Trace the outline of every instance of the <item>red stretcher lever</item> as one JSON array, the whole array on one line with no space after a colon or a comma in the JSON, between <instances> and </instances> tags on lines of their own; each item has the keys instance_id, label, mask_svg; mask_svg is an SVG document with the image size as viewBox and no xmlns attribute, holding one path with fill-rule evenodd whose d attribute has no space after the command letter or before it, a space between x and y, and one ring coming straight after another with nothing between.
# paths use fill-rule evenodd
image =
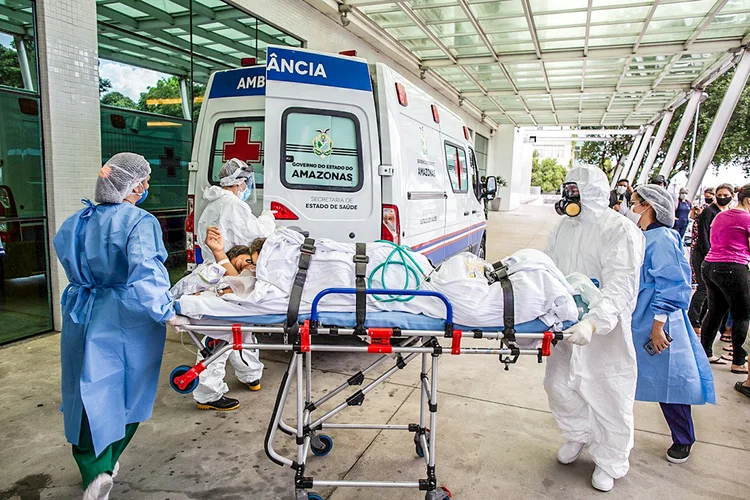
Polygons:
<instances>
[{"instance_id":1,"label":"red stretcher lever","mask_svg":"<svg viewBox=\"0 0 750 500\"><path fill-rule=\"evenodd\" d=\"M243 339L242 332L242 324L232 324L233 344L233 350L242 350Z\"/></svg>"},{"instance_id":2,"label":"red stretcher lever","mask_svg":"<svg viewBox=\"0 0 750 500\"><path fill-rule=\"evenodd\" d=\"M451 355L461 355L461 348L462 330L454 330L452 339L451 348Z\"/></svg>"},{"instance_id":3,"label":"red stretcher lever","mask_svg":"<svg viewBox=\"0 0 750 500\"><path fill-rule=\"evenodd\" d=\"M299 328L300 340L300 351L305 353L310 352L311 341L310 334L310 321L306 320Z\"/></svg>"},{"instance_id":4,"label":"red stretcher lever","mask_svg":"<svg viewBox=\"0 0 750 500\"><path fill-rule=\"evenodd\" d=\"M206 368L203 361L199 362L184 374L178 377L175 377L173 380L175 384L180 390L184 391L192 381L199 377L200 373L202 373Z\"/></svg>"},{"instance_id":5,"label":"red stretcher lever","mask_svg":"<svg viewBox=\"0 0 750 500\"><path fill-rule=\"evenodd\" d=\"M368 347L368 352L371 353L388 354L392 353L392 348L390 341L393 335L393 328L368 328L368 334L370 338L370 344Z\"/></svg>"},{"instance_id":6,"label":"red stretcher lever","mask_svg":"<svg viewBox=\"0 0 750 500\"><path fill-rule=\"evenodd\" d=\"M554 333L548 331L544 333L543 342L542 340L541 355L547 357L551 355L552 342L555 337Z\"/></svg>"}]
</instances>

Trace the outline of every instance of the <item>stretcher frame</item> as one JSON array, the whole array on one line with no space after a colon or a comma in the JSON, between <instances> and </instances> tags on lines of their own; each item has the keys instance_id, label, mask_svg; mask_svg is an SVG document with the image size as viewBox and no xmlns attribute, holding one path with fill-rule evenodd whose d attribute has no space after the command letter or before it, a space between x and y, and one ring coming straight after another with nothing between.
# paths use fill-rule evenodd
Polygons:
<instances>
[{"instance_id":1,"label":"stretcher frame","mask_svg":"<svg viewBox=\"0 0 750 500\"><path fill-rule=\"evenodd\" d=\"M544 356L550 356L552 345L568 336L560 332L516 333L512 327L491 331L476 329L466 332L453 327L453 307L446 297L438 292L419 290L364 289L366 295L399 296L431 296L440 299L446 307L445 330L403 330L399 328L356 327L348 328L321 325L319 321L319 303L324 296L335 294L357 294L356 288L329 288L318 293L313 302L310 319L293 327L236 324L228 325L187 325L181 326L205 358L192 367L184 366L176 368L170 377L170 385L181 394L191 392L197 385L199 375L209 365L230 350L272 350L292 353L287 369L281 381L264 442L265 451L271 462L295 470L294 486L295 500L318 500L323 498L311 491L314 487L409 488L425 491L425 500L444 500L452 497L450 491L438 482L436 472L436 438L438 399L439 361L442 354L461 355L498 355L506 370L523 355L536 355L540 364ZM319 456L326 456L333 448L333 439L319 432L327 429L407 431L414 434L415 451L425 462L426 478L409 481L357 480L335 480L317 479L304 475L309 453ZM326 423L348 407L363 405L367 394L417 358L421 356L420 387L420 409L418 423L398 424L350 423ZM316 401L312 399L312 352L330 352L379 354L382 356ZM321 416L313 419L313 412L348 388L363 385L365 376L389 360L395 358L395 364ZM333 345L313 343L313 339L339 335L357 336L369 340L368 346ZM278 431L296 437L296 457L284 457L275 450L274 445ZM284 422L282 415L291 389L292 381L296 381L296 418L293 426ZM233 342L220 341L210 350L196 337L198 333L232 332ZM245 333L282 335L282 344L244 343ZM462 338L497 340L501 345L485 348L461 346ZM514 343L520 339L542 340L541 348L521 349ZM440 345L440 338L451 339L450 347Z\"/></svg>"}]
</instances>

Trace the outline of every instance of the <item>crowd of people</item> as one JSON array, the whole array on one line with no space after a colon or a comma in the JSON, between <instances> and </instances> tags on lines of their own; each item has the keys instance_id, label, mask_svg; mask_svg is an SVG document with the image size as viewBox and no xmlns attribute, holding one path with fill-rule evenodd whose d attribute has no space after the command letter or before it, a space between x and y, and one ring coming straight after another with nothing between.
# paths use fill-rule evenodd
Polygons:
<instances>
[{"instance_id":1,"label":"crowd of people","mask_svg":"<svg viewBox=\"0 0 750 500\"><path fill-rule=\"evenodd\" d=\"M544 384L552 413L566 441L556 456L563 465L573 463L586 447L596 464L590 482L599 491L609 491L629 471L629 457L634 441L634 400L659 403L673 440L665 455L672 464L687 461L695 438L691 406L716 403L711 365L729 362L712 353L716 333L731 324L731 372L747 374L747 332L750 322L750 184L737 190L726 184L704 192L706 205L692 208L684 191L678 200L665 189L666 179L660 176L635 189L622 179L610 193L606 174L595 168L573 168L567 175L559 204L570 208L550 235L545 252L565 276L579 272L597 282L602 294L575 325L565 331L568 341L557 344L547 364ZM175 313L160 226L154 216L137 207L148 195L150 168L146 158L129 152L114 155L99 172L94 203L84 200L85 208L64 221L53 242L70 284L63 293L61 350L63 407L66 434L82 476L85 500L107 500L119 469L118 459L141 423L152 415L167 323L177 330L188 321ZM219 183L202 193L207 204L197 225L199 245L205 259L231 277L253 272L265 239L276 229L273 214L266 211L256 218L246 201L252 188L253 169L233 158L219 171ZM237 376L251 390L260 390L263 367L256 352L245 351L242 359L233 350L204 370L194 395L199 409L236 410L240 402L226 396L228 388L224 381L226 360L232 362ZM682 244L689 217L694 220L692 271ZM734 388L750 398L750 376ZM692 294L693 274L698 287Z\"/></svg>"}]
</instances>

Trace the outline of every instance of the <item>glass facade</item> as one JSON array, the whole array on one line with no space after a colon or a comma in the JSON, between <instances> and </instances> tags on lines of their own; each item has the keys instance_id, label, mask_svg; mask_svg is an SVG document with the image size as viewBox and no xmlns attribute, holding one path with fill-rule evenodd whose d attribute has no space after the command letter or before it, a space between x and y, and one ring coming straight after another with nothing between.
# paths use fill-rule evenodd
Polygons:
<instances>
[{"instance_id":1,"label":"glass facade","mask_svg":"<svg viewBox=\"0 0 750 500\"><path fill-rule=\"evenodd\" d=\"M52 326L48 261L47 220L41 119L34 18L34 3L29 0L0 0L0 344L50 330Z\"/></svg>"},{"instance_id":2,"label":"glass facade","mask_svg":"<svg viewBox=\"0 0 750 500\"><path fill-rule=\"evenodd\" d=\"M264 63L268 44L302 47L303 41L246 12L219 0L174 0L155 2L135 0L97 0L100 69L102 162L117 152L130 151L144 155L153 166L149 198L143 206L160 220L169 257L166 263L174 281L180 278L186 269L185 235L184 226L186 213L188 172L194 132L208 78L213 72L239 67L244 64ZM247 123L253 138L263 143L263 123ZM257 187L262 187L262 147L255 167ZM216 134L232 133L234 124L228 124ZM217 176L222 158L217 156L212 171Z\"/></svg>"},{"instance_id":3,"label":"glass facade","mask_svg":"<svg viewBox=\"0 0 750 500\"><path fill-rule=\"evenodd\" d=\"M475 145L476 153L477 167L480 177L483 177L487 175L487 162L489 146L489 139L485 137L480 134L476 133L475 136Z\"/></svg>"}]
</instances>

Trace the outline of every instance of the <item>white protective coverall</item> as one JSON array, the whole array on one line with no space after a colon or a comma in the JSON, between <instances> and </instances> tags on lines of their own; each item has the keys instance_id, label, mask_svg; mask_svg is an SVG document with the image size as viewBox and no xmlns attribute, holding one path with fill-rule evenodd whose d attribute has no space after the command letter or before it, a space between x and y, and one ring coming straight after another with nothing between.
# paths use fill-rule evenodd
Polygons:
<instances>
[{"instance_id":1,"label":"white protective coverall","mask_svg":"<svg viewBox=\"0 0 750 500\"><path fill-rule=\"evenodd\" d=\"M198 222L198 233L199 243L205 263L215 261L211 250L204 244L208 227L218 227L224 239L225 251L236 245L250 245L255 238L268 236L276 229L273 214L264 214L256 218L248 204L240 199L233 192L218 186L211 186L204 191L204 199L209 201ZM243 384L261 380L264 365L260 362L258 351L245 350L240 357L240 351L230 350L217 361L212 363L200 375L198 385L193 393L194 400L202 404L209 403L219 399L230 390L224 381L227 358L231 362L237 377ZM246 342L256 342L254 335L253 338L246 337ZM198 354L198 362L204 358Z\"/></svg>"},{"instance_id":2,"label":"white protective coverall","mask_svg":"<svg viewBox=\"0 0 750 500\"><path fill-rule=\"evenodd\" d=\"M637 226L608 207L609 188L605 174L600 169L580 167L571 170L566 177L566 182L577 182L580 191L582 210L578 217L565 217L550 234L545 251L564 274L581 273L600 282L602 297L583 318L593 325L595 331L589 344L581 346L565 342L559 343L548 360L544 383L552 413L566 440L588 444L590 454L597 465L615 479L622 477L628 472L634 432L633 409L637 375L637 365L631 330L631 316L636 304L645 245L644 236Z\"/></svg>"}]
</instances>

